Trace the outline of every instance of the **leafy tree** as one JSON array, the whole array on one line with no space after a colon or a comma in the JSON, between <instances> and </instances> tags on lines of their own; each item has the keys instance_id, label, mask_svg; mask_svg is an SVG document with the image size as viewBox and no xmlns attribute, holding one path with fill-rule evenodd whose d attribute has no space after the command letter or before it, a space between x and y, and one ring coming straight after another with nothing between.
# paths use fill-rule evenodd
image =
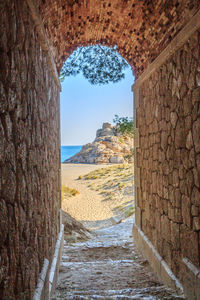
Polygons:
<instances>
[{"instance_id":1,"label":"leafy tree","mask_svg":"<svg viewBox=\"0 0 200 300\"><path fill-rule=\"evenodd\" d=\"M63 65L60 76L60 80L63 81L65 77L72 75L74 76L82 72L83 76L92 84L107 84L110 82L114 83L119 81L125 77L124 70L128 67L128 63L118 54L116 47L110 48L104 46L100 45L91 45L87 47L80 47L75 51L69 57Z\"/></svg>"},{"instance_id":2,"label":"leafy tree","mask_svg":"<svg viewBox=\"0 0 200 300\"><path fill-rule=\"evenodd\" d=\"M134 132L133 123L133 118L124 117L120 117L117 115L115 115L115 119L114 117L113 121L116 125L116 128L117 132L121 133L123 135L127 135L131 137L133 137Z\"/></svg>"}]
</instances>

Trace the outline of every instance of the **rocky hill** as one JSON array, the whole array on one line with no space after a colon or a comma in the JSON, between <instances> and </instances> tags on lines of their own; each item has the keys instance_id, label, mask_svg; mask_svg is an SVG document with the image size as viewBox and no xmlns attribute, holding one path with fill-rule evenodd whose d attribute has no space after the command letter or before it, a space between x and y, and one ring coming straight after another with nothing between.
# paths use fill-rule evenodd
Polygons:
<instances>
[{"instance_id":1,"label":"rocky hill","mask_svg":"<svg viewBox=\"0 0 200 300\"><path fill-rule=\"evenodd\" d=\"M120 135L113 126L109 123L103 123L102 128L97 130L96 135L94 142L86 144L82 147L81 151L72 157L64 161L64 163L93 163L97 164L108 163L123 163L128 160L129 162L133 161L133 138L128 136Z\"/></svg>"}]
</instances>

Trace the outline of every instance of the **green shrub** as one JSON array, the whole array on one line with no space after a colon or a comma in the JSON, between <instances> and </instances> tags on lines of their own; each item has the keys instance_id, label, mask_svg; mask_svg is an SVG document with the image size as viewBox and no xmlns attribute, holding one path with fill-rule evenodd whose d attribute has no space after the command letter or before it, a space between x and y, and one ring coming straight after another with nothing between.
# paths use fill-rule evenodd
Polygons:
<instances>
[{"instance_id":1,"label":"green shrub","mask_svg":"<svg viewBox=\"0 0 200 300\"><path fill-rule=\"evenodd\" d=\"M126 135L132 137L133 137L134 132L133 125L133 118L124 117L120 117L117 115L115 115L115 119L114 117L113 121L116 125L115 128L116 126L116 131L122 134L122 135Z\"/></svg>"},{"instance_id":2,"label":"green shrub","mask_svg":"<svg viewBox=\"0 0 200 300\"><path fill-rule=\"evenodd\" d=\"M124 139L120 137L119 136L119 141L123 144L124 143Z\"/></svg>"},{"instance_id":3,"label":"green shrub","mask_svg":"<svg viewBox=\"0 0 200 300\"><path fill-rule=\"evenodd\" d=\"M124 159L129 162L130 160L134 155L134 149L132 148L130 152L131 152L131 153L124 156Z\"/></svg>"}]
</instances>

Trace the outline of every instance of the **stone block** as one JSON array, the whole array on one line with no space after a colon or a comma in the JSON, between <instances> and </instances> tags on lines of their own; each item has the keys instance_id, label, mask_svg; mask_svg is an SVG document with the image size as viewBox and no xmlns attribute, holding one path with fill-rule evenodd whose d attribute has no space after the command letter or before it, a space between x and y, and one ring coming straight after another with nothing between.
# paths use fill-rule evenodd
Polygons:
<instances>
[{"instance_id":1,"label":"stone block","mask_svg":"<svg viewBox=\"0 0 200 300\"><path fill-rule=\"evenodd\" d=\"M200 96L200 87L197 88L192 91L192 104L194 105L195 102L199 102ZM200 74L199 72L198 74Z\"/></svg>"},{"instance_id":2,"label":"stone block","mask_svg":"<svg viewBox=\"0 0 200 300\"><path fill-rule=\"evenodd\" d=\"M191 207L191 215L194 216L198 216L199 212L199 208L197 206L193 205Z\"/></svg>"},{"instance_id":3,"label":"stone block","mask_svg":"<svg viewBox=\"0 0 200 300\"><path fill-rule=\"evenodd\" d=\"M182 163L179 165L179 177L180 179L184 179L185 177L186 171Z\"/></svg>"},{"instance_id":4,"label":"stone block","mask_svg":"<svg viewBox=\"0 0 200 300\"><path fill-rule=\"evenodd\" d=\"M173 221L177 223L182 223L183 221L181 210L180 208L175 208L174 211L174 217Z\"/></svg>"},{"instance_id":5,"label":"stone block","mask_svg":"<svg viewBox=\"0 0 200 300\"><path fill-rule=\"evenodd\" d=\"M192 120L191 116L187 116L184 120L184 122L185 130L188 131L192 128Z\"/></svg>"},{"instance_id":6,"label":"stone block","mask_svg":"<svg viewBox=\"0 0 200 300\"><path fill-rule=\"evenodd\" d=\"M180 89L180 94L181 100L187 93L188 89L187 85L183 82L181 81L183 80L179 80L182 82Z\"/></svg>"},{"instance_id":7,"label":"stone block","mask_svg":"<svg viewBox=\"0 0 200 300\"><path fill-rule=\"evenodd\" d=\"M196 153L199 153L200 151L200 133L199 135L200 129L200 118L198 118L193 124L192 132L193 136L193 140Z\"/></svg>"},{"instance_id":8,"label":"stone block","mask_svg":"<svg viewBox=\"0 0 200 300\"><path fill-rule=\"evenodd\" d=\"M200 174L200 154L196 155L196 168L199 174Z\"/></svg>"},{"instance_id":9,"label":"stone block","mask_svg":"<svg viewBox=\"0 0 200 300\"><path fill-rule=\"evenodd\" d=\"M162 215L161 218L161 231L163 239L167 240L166 241L170 242L171 238L171 234L170 221L166 215Z\"/></svg>"},{"instance_id":10,"label":"stone block","mask_svg":"<svg viewBox=\"0 0 200 300\"><path fill-rule=\"evenodd\" d=\"M172 174L173 180L173 187L176 188L179 186L179 176L178 169L174 169Z\"/></svg>"},{"instance_id":11,"label":"stone block","mask_svg":"<svg viewBox=\"0 0 200 300\"><path fill-rule=\"evenodd\" d=\"M168 134L166 131L162 131L161 134L161 148L165 151L167 148Z\"/></svg>"},{"instance_id":12,"label":"stone block","mask_svg":"<svg viewBox=\"0 0 200 300\"><path fill-rule=\"evenodd\" d=\"M194 183L196 186L196 187L200 188L200 172L197 171L197 168L193 168L192 172L193 170L194 182Z\"/></svg>"},{"instance_id":13,"label":"stone block","mask_svg":"<svg viewBox=\"0 0 200 300\"><path fill-rule=\"evenodd\" d=\"M189 153L189 157L188 166L189 169L193 167L195 167L196 163L195 154L194 148L192 148Z\"/></svg>"},{"instance_id":14,"label":"stone block","mask_svg":"<svg viewBox=\"0 0 200 300\"><path fill-rule=\"evenodd\" d=\"M180 191L182 195L187 195L187 189L184 178L183 180L180 181L180 186L179 184Z\"/></svg>"},{"instance_id":15,"label":"stone block","mask_svg":"<svg viewBox=\"0 0 200 300\"><path fill-rule=\"evenodd\" d=\"M1 171L2 171L1 175L1 179L2 197L4 199L10 203L14 203L15 199L16 191L16 184L17 180L16 178L16 174L13 170L12 164L8 163L3 166L2 167Z\"/></svg>"},{"instance_id":16,"label":"stone block","mask_svg":"<svg viewBox=\"0 0 200 300\"><path fill-rule=\"evenodd\" d=\"M182 215L184 224L186 224L189 229L191 226L191 203L190 198L184 195L182 197Z\"/></svg>"},{"instance_id":17,"label":"stone block","mask_svg":"<svg viewBox=\"0 0 200 300\"><path fill-rule=\"evenodd\" d=\"M186 175L186 184L187 190L186 188L187 192L187 196L191 198L191 195L194 184L194 179L192 170L189 170Z\"/></svg>"},{"instance_id":18,"label":"stone block","mask_svg":"<svg viewBox=\"0 0 200 300\"><path fill-rule=\"evenodd\" d=\"M187 257L193 264L198 266L199 264L199 253L198 236L198 232L195 232L187 227L187 226L183 224L183 225L180 226L180 235L181 249L181 253L183 257Z\"/></svg>"},{"instance_id":19,"label":"stone block","mask_svg":"<svg viewBox=\"0 0 200 300\"><path fill-rule=\"evenodd\" d=\"M163 198L162 201L162 205L164 214L167 215L168 215L168 200L167 200Z\"/></svg>"},{"instance_id":20,"label":"stone block","mask_svg":"<svg viewBox=\"0 0 200 300\"><path fill-rule=\"evenodd\" d=\"M168 216L170 220L174 220L175 216L175 209L170 202L169 200L168 202Z\"/></svg>"},{"instance_id":21,"label":"stone block","mask_svg":"<svg viewBox=\"0 0 200 300\"><path fill-rule=\"evenodd\" d=\"M176 112L171 112L170 115L170 120L171 124L174 129L176 128L177 120L178 120L178 116Z\"/></svg>"},{"instance_id":22,"label":"stone block","mask_svg":"<svg viewBox=\"0 0 200 300\"><path fill-rule=\"evenodd\" d=\"M183 165L186 170L189 169L190 165L189 160L189 151L185 149L181 149L181 160Z\"/></svg>"},{"instance_id":23,"label":"stone block","mask_svg":"<svg viewBox=\"0 0 200 300\"><path fill-rule=\"evenodd\" d=\"M181 208L181 194L179 189L177 189L179 188L175 189L174 194L174 201L172 202L176 208Z\"/></svg>"},{"instance_id":24,"label":"stone block","mask_svg":"<svg viewBox=\"0 0 200 300\"><path fill-rule=\"evenodd\" d=\"M164 238L162 248L162 254L161 252L162 257L169 267L171 267L171 259L172 251L172 247L171 243L167 242Z\"/></svg>"},{"instance_id":25,"label":"stone block","mask_svg":"<svg viewBox=\"0 0 200 300\"><path fill-rule=\"evenodd\" d=\"M180 224L175 223L171 221L170 223L171 231L171 241L173 249L177 250L180 249Z\"/></svg>"},{"instance_id":26,"label":"stone block","mask_svg":"<svg viewBox=\"0 0 200 300\"><path fill-rule=\"evenodd\" d=\"M193 230L198 231L200 231L200 218L197 216L196 216L192 218L193 222Z\"/></svg>"},{"instance_id":27,"label":"stone block","mask_svg":"<svg viewBox=\"0 0 200 300\"><path fill-rule=\"evenodd\" d=\"M198 189L194 186L192 191L191 200L192 204L193 204L199 207L200 205L200 193Z\"/></svg>"},{"instance_id":28,"label":"stone block","mask_svg":"<svg viewBox=\"0 0 200 300\"><path fill-rule=\"evenodd\" d=\"M182 101L183 105L183 113L184 117L189 116L187 115L191 115L192 109L192 102L190 101L188 101L188 96L185 96Z\"/></svg>"},{"instance_id":29,"label":"stone block","mask_svg":"<svg viewBox=\"0 0 200 300\"><path fill-rule=\"evenodd\" d=\"M190 130L186 138L186 147L189 151L193 146L193 142L192 133Z\"/></svg>"},{"instance_id":30,"label":"stone block","mask_svg":"<svg viewBox=\"0 0 200 300\"><path fill-rule=\"evenodd\" d=\"M164 160L162 166L162 170L164 175L169 175L170 171L170 166L168 161L166 160Z\"/></svg>"},{"instance_id":31,"label":"stone block","mask_svg":"<svg viewBox=\"0 0 200 300\"><path fill-rule=\"evenodd\" d=\"M185 132L184 125L182 121L178 120L175 131L175 146L177 149L180 148L185 147Z\"/></svg>"}]
</instances>

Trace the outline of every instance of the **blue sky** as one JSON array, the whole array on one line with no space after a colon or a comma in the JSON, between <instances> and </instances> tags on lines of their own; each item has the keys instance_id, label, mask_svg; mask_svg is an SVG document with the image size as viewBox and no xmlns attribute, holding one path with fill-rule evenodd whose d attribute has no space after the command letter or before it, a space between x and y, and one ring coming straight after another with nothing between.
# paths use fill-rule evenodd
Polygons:
<instances>
[{"instance_id":1,"label":"blue sky","mask_svg":"<svg viewBox=\"0 0 200 300\"><path fill-rule=\"evenodd\" d=\"M114 84L92 86L82 75L67 77L62 84L62 91L60 95L61 113L61 145L83 145L93 141L95 137L97 129L101 128L103 122L108 122L112 123L115 113L121 117L125 116L132 117L133 115L133 94L131 90L131 87L134 81L131 69L129 68L125 70L126 75L125 78L119 82Z\"/></svg>"}]
</instances>

